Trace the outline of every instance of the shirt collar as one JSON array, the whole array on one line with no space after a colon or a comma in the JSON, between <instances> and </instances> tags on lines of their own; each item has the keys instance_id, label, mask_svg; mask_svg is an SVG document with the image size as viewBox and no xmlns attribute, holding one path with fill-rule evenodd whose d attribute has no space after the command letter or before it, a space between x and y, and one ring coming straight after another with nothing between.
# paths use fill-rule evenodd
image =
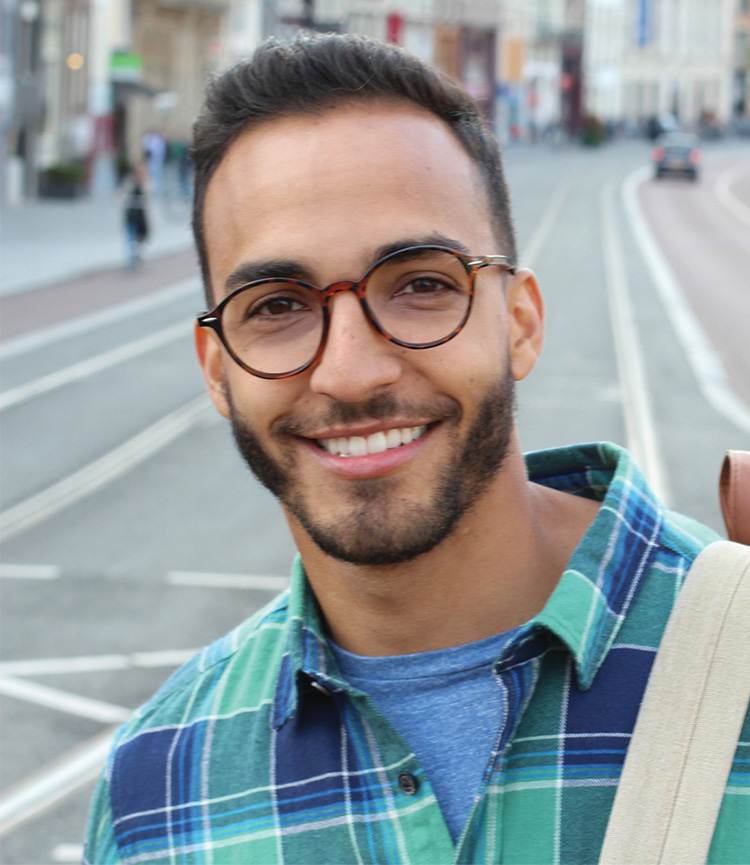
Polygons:
<instances>
[{"instance_id":1,"label":"shirt collar","mask_svg":"<svg viewBox=\"0 0 750 865\"><path fill-rule=\"evenodd\" d=\"M574 659L579 688L588 689L627 615L637 591L656 554L665 516L664 510L627 451L615 444L601 443L536 452L525 455L530 479L553 488L602 501L598 514L572 555L558 585L532 624L548 629L566 645Z\"/></svg>"},{"instance_id":2,"label":"shirt collar","mask_svg":"<svg viewBox=\"0 0 750 865\"><path fill-rule=\"evenodd\" d=\"M579 687L588 689L624 621L636 592L655 555L664 516L663 509L627 451L614 444L602 443L533 452L525 455L530 480L552 488L602 501L599 513L574 552L558 584L542 610L507 648L506 662L514 659L516 663L527 654L519 646L528 643L530 633L545 629L563 642L574 658ZM299 556L292 568L287 645L280 671L274 703L273 726L281 727L297 710L300 695L313 686L334 692L348 689L327 642L322 614L304 572Z\"/></svg>"},{"instance_id":3,"label":"shirt collar","mask_svg":"<svg viewBox=\"0 0 750 865\"><path fill-rule=\"evenodd\" d=\"M339 691L348 687L340 674L335 658L328 645L323 617L316 599L305 574L301 560L298 555L293 563L291 579L287 643L279 674L275 697L272 723L275 729L281 727L297 710L300 696L311 687L322 688L327 691Z\"/></svg>"}]
</instances>

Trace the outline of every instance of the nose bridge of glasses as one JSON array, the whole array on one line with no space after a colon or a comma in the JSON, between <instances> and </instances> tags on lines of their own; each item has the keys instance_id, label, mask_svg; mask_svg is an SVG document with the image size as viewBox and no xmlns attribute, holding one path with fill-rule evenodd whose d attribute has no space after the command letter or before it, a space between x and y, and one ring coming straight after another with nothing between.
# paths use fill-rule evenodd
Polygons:
<instances>
[{"instance_id":1,"label":"nose bridge of glasses","mask_svg":"<svg viewBox=\"0 0 750 865\"><path fill-rule=\"evenodd\" d=\"M364 281L360 282L349 280L340 280L329 285L325 288L321 290L321 296L324 302L328 302L336 295L344 292L351 291L360 296L364 288Z\"/></svg>"}]
</instances>

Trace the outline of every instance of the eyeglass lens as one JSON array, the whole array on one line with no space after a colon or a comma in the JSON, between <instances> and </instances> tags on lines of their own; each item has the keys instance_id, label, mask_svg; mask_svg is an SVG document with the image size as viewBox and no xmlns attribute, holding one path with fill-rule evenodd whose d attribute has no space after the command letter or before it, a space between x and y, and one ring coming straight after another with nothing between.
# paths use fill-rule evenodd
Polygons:
<instances>
[{"instance_id":1,"label":"eyeglass lens","mask_svg":"<svg viewBox=\"0 0 750 865\"><path fill-rule=\"evenodd\" d=\"M449 252L437 249L424 249L390 257L377 265L368 275L365 286L365 299L371 315L382 330L395 339L416 347L444 339L463 323L471 300L471 280L461 259ZM320 292L291 280L268 280L243 289L230 299L222 311L222 326L225 339L232 352L246 365L262 373L277 375L297 369L313 359L319 348L325 327L322 296Z\"/></svg>"}]
</instances>

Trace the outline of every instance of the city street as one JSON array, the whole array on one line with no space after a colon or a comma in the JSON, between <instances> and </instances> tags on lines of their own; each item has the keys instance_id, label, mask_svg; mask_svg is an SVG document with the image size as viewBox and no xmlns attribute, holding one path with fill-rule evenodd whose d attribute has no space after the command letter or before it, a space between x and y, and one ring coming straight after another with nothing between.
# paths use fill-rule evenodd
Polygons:
<instances>
[{"instance_id":1,"label":"city street","mask_svg":"<svg viewBox=\"0 0 750 865\"><path fill-rule=\"evenodd\" d=\"M36 289L17 256L11 264L15 290L2 298L0 420L4 450L0 472L1 609L0 716L0 861L5 865L43 865L80 860L88 802L112 732L182 661L266 603L285 585L295 549L278 505L250 476L233 447L227 424L210 406L193 352L190 321L205 305L193 255L185 246L185 225L163 219L163 240L136 275L121 267L119 224L108 230L92 211L90 234L85 226L65 236L66 264L57 281L46 264ZM550 144L510 148L505 156L518 232L521 265L536 270L548 305L547 347L533 375L518 388L519 426L526 451L597 439L628 445L667 504L722 531L716 486L722 457L728 448L750 448L750 149L745 138L706 144L701 180L652 179L647 141L622 141L594 149ZM4 242L20 243L28 259L50 260L53 234L4 212Z\"/></svg>"}]
</instances>

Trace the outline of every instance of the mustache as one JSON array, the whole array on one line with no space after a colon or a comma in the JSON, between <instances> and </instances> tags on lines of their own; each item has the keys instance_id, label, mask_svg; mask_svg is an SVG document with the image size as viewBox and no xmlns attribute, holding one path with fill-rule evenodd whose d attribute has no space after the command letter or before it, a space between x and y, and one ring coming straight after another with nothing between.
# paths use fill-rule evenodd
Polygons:
<instances>
[{"instance_id":1,"label":"mustache","mask_svg":"<svg viewBox=\"0 0 750 865\"><path fill-rule=\"evenodd\" d=\"M355 403L333 402L324 413L302 419L280 418L271 426L272 435L308 437L322 429L331 428L375 421L385 421L393 419L406 422L422 422L426 419L443 420L458 420L462 415L461 407L455 399L447 396L421 403L402 400L391 394L386 393L376 395L364 401Z\"/></svg>"}]
</instances>

